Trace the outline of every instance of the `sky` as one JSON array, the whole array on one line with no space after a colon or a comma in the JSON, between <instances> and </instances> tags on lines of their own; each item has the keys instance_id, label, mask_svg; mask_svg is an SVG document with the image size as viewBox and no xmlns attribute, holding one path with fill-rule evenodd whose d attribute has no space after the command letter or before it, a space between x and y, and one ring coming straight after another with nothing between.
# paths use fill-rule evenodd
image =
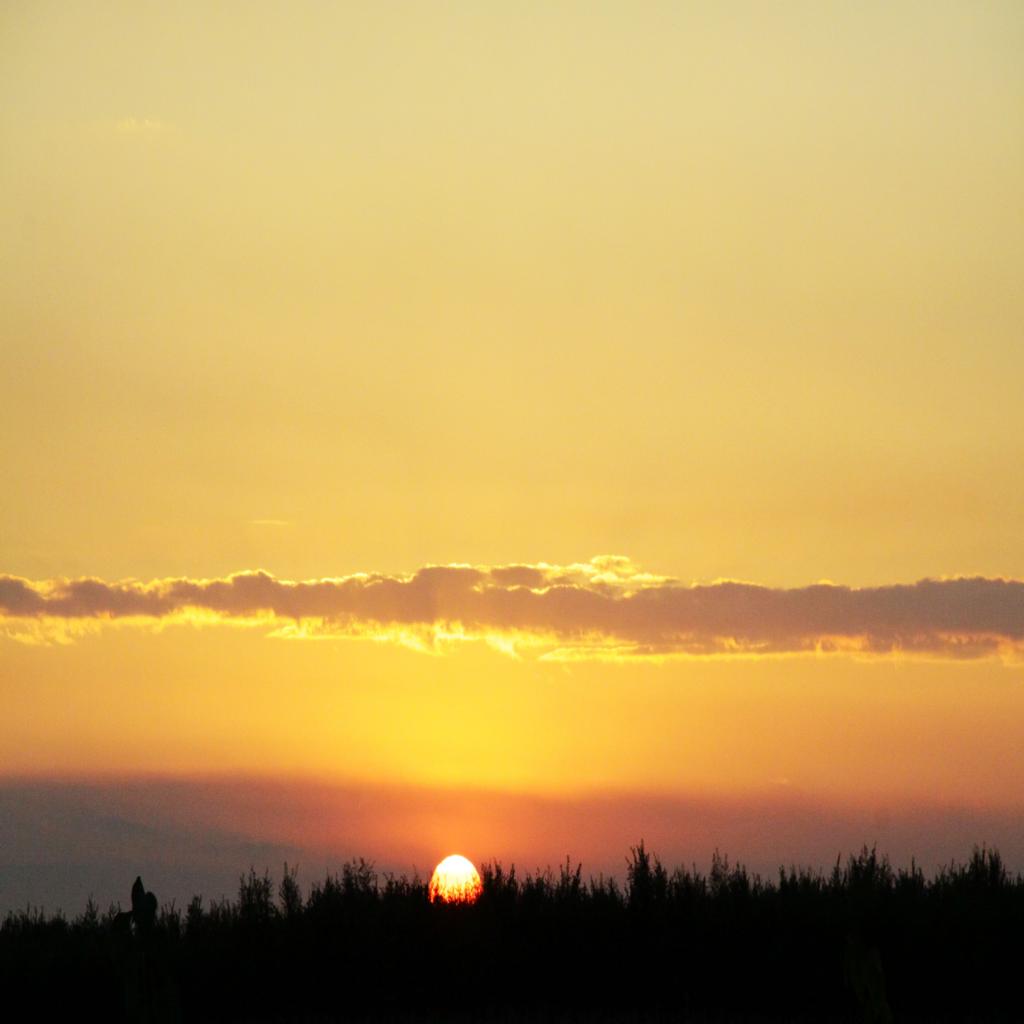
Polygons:
<instances>
[{"instance_id":1,"label":"sky","mask_svg":"<svg viewBox=\"0 0 1024 1024\"><path fill-rule=\"evenodd\" d=\"M596 870L621 873L629 846L645 836L667 857L706 863L716 846L766 872L783 862L826 864L866 842L931 868L988 841L1024 871L1024 402L1024 202L1024 11L1018 3L781 3L25 3L0 9L0 808L0 907L117 898L143 864L161 893L218 892L247 867L298 859L315 872L364 853L392 870L425 870L450 851L537 866L575 856Z\"/></svg>"}]
</instances>

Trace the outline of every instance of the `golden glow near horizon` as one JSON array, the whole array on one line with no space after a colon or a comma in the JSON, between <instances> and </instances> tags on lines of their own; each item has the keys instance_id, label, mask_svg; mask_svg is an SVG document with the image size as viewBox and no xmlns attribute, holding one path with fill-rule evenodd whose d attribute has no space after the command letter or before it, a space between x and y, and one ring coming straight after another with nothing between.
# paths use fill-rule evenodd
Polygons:
<instances>
[{"instance_id":1,"label":"golden glow near horizon","mask_svg":"<svg viewBox=\"0 0 1024 1024\"><path fill-rule=\"evenodd\" d=\"M13 2L0 12L0 775L271 775L520 795L687 794L753 801L783 790L837 803L1019 808L1024 790L1021 582L1024 578L1024 344L1024 204L1024 4L606 3L428 5L276 3L83 4ZM490 852L488 835L430 834L430 840Z\"/></svg>"},{"instance_id":2,"label":"golden glow near horizon","mask_svg":"<svg viewBox=\"0 0 1024 1024\"><path fill-rule=\"evenodd\" d=\"M481 879L474 865L466 857L456 854L452 854L444 858L436 867L429 882L428 893L431 902L458 903L471 903L476 901L482 890Z\"/></svg>"}]
</instances>

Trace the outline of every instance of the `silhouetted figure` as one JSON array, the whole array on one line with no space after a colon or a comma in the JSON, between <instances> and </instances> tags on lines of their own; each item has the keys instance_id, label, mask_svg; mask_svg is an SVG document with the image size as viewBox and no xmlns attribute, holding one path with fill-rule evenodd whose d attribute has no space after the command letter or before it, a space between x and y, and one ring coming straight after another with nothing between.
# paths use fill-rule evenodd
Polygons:
<instances>
[{"instance_id":1,"label":"silhouetted figure","mask_svg":"<svg viewBox=\"0 0 1024 1024\"><path fill-rule=\"evenodd\" d=\"M173 985L168 977L156 931L158 902L154 893L146 890L141 878L137 876L131 891L131 911L117 913L113 923L115 932L123 937L118 961L123 987L126 1017L129 1022L152 1022L178 1019Z\"/></svg>"},{"instance_id":2,"label":"silhouetted figure","mask_svg":"<svg viewBox=\"0 0 1024 1024\"><path fill-rule=\"evenodd\" d=\"M156 921L158 906L156 897L154 893L146 891L139 875L132 886L131 896L132 908L131 914L136 928L141 934L147 934L152 931Z\"/></svg>"},{"instance_id":3,"label":"silhouetted figure","mask_svg":"<svg viewBox=\"0 0 1024 1024\"><path fill-rule=\"evenodd\" d=\"M154 893L146 891L140 876L137 876L131 891L131 910L117 913L113 921L114 932L120 934L131 934L133 927L137 934L148 935L155 925L158 908L157 898Z\"/></svg>"}]
</instances>

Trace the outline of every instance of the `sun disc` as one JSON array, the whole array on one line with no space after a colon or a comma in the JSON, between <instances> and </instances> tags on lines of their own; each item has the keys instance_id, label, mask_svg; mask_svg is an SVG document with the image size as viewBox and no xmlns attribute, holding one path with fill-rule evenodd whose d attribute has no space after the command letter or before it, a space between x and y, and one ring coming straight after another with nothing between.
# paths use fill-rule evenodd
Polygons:
<instances>
[{"instance_id":1,"label":"sun disc","mask_svg":"<svg viewBox=\"0 0 1024 1024\"><path fill-rule=\"evenodd\" d=\"M482 883L476 868L467 858L457 854L446 856L435 868L429 884L429 899L433 902L439 901L449 903L472 903L478 898L482 890Z\"/></svg>"}]
</instances>

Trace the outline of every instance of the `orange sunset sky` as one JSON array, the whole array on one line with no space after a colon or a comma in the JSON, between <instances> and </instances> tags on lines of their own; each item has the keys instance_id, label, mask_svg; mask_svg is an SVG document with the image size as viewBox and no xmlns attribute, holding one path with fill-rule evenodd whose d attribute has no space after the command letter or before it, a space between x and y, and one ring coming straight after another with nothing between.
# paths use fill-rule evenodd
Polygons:
<instances>
[{"instance_id":1,"label":"orange sunset sky","mask_svg":"<svg viewBox=\"0 0 1024 1024\"><path fill-rule=\"evenodd\" d=\"M767 870L782 861L825 862L865 841L930 868L984 840L1024 869L1024 192L1024 8L1018 3L267 3L14 3L0 13L0 903L77 898L149 863L162 892L210 886L297 852L310 867L361 853L401 870L424 869L449 851L543 865L571 855L611 872L641 835L665 854L705 862L716 845Z\"/></svg>"}]
</instances>

